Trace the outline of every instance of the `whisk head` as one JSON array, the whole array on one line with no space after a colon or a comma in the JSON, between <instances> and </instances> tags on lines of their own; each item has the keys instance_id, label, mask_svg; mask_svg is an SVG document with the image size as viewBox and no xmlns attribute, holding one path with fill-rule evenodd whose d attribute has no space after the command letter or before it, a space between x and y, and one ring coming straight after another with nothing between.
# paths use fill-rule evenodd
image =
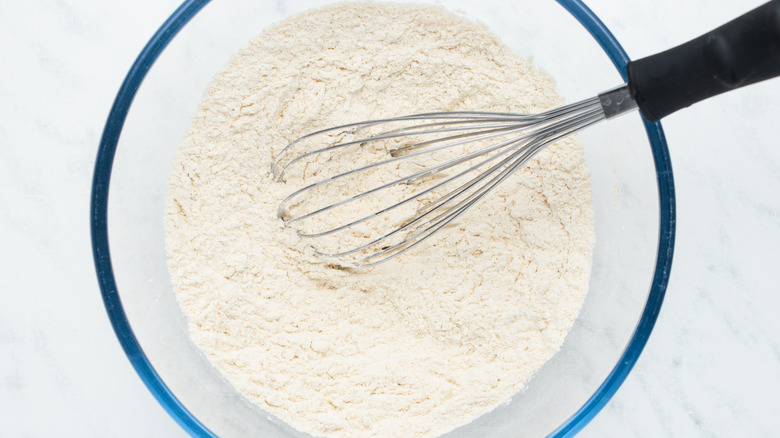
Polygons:
<instances>
[{"instance_id":1,"label":"whisk head","mask_svg":"<svg viewBox=\"0 0 780 438\"><path fill-rule=\"evenodd\" d=\"M278 206L277 214L287 225L295 228L300 236L310 241L315 252L322 256L336 259L344 266L369 267L397 257L429 239L439 231L450 225L546 146L579 130L605 119L601 103L597 97L535 115L481 112L450 112L421 114L353 123L313 132L290 143L276 158L271 169L274 178L291 186L291 193Z\"/></svg>"}]
</instances>

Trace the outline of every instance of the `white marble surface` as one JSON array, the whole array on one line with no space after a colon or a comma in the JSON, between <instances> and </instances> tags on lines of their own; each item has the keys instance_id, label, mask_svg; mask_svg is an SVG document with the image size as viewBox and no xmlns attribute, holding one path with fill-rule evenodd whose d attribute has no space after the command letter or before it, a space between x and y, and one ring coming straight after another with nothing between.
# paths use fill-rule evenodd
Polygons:
<instances>
[{"instance_id":1,"label":"white marble surface","mask_svg":"<svg viewBox=\"0 0 780 438\"><path fill-rule=\"evenodd\" d=\"M176 0L123 2L35 0L0 4L0 295L0 436L181 436L185 435L154 400L128 363L112 331L100 297L91 259L88 214L91 173L99 137L116 90L142 45L175 7ZM678 231L673 271L665 303L645 352L619 392L581 435L592 437L732 436L777 436L780 425L780 320L780 193L780 79L708 101L691 110L670 116L664 122L675 172L678 201ZM652 53L695 36L760 3L754 0L625 1L593 0L588 2L634 57Z\"/></svg>"}]
</instances>

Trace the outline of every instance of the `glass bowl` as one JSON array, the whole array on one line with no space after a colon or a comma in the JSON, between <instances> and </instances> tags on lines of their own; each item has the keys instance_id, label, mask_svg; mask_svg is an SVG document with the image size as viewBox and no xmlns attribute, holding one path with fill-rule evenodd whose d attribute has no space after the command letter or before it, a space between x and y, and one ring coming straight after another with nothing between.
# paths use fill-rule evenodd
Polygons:
<instances>
[{"instance_id":1,"label":"glass bowl","mask_svg":"<svg viewBox=\"0 0 780 438\"><path fill-rule=\"evenodd\" d=\"M189 338L186 323L172 291L166 263L163 222L168 177L174 155L211 77L220 71L231 56L268 25L293 14L328 2L307 1L265 2L235 0L209 3L205 0L188 0L178 8L151 39L131 68L111 109L99 148L92 189L91 224L94 261L107 312L129 360L156 399L185 430L194 436L304 436L244 398L214 369ZM573 435L598 413L626 378L649 337L661 305L669 275L674 237L674 193L671 167L661 124L644 122L636 112L601 124L580 134L593 179L596 241L589 292L579 317L560 350L513 399L472 422L448 433L447 437ZM551 73L567 103L586 98L623 83L628 56L601 21L579 0L534 1L447 1L447 8L487 24L511 48Z\"/></svg>"}]
</instances>

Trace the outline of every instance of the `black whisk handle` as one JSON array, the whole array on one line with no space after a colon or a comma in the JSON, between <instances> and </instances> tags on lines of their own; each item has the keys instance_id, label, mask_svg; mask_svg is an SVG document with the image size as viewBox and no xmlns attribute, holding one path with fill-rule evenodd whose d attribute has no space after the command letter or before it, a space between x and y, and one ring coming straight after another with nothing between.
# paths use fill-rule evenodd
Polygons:
<instances>
[{"instance_id":1,"label":"black whisk handle","mask_svg":"<svg viewBox=\"0 0 780 438\"><path fill-rule=\"evenodd\" d=\"M627 65L628 83L631 94L644 117L652 122L676 111L713 96L780 75L780 0L773 0L695 39L666 51L631 62Z\"/></svg>"}]
</instances>

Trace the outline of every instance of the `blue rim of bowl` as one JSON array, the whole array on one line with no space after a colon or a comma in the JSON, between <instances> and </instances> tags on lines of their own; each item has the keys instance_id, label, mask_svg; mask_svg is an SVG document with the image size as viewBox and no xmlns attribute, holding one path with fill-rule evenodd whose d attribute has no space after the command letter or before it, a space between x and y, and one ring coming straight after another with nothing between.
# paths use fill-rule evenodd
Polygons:
<instances>
[{"instance_id":1,"label":"blue rim of bowl","mask_svg":"<svg viewBox=\"0 0 780 438\"><path fill-rule=\"evenodd\" d=\"M211 0L186 0L163 24L142 50L129 71L112 105L100 142L92 181L90 216L93 256L102 297L113 328L129 360L146 386L171 417L187 432L193 436L216 436L189 412L165 384L150 363L133 332L123 308L117 288L110 256L107 225L107 213L110 177L118 141L132 101L149 69L174 37ZM660 205L660 228L657 259L654 276L646 305L636 329L616 366L584 405L549 436L555 437L567 437L575 435L604 407L624 381L638 359L654 326L663 301L670 273L675 235L675 197L671 164L666 141L661 124L644 121L651 147L656 171ZM622 76L626 80L625 68L630 59L613 35L594 13L580 0L556 0L590 32L610 58Z\"/></svg>"}]
</instances>

